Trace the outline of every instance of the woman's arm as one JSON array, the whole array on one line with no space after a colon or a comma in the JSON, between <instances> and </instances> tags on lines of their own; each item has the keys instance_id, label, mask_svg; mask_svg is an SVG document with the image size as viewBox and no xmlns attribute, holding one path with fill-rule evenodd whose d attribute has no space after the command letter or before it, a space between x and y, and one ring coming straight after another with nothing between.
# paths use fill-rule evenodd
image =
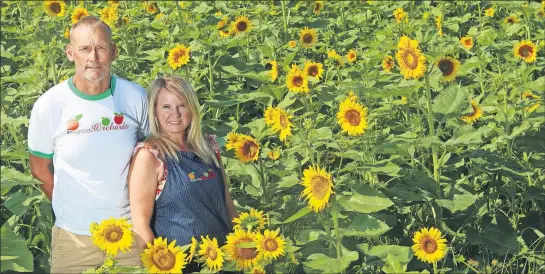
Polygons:
<instances>
[{"instance_id":1,"label":"woman's arm","mask_svg":"<svg viewBox=\"0 0 545 274\"><path fill-rule=\"evenodd\" d=\"M129 193L131 213L134 232L136 233L138 246L143 250L146 248L148 242L150 242L155 238L150 225L151 217L152 217L159 175L162 170L160 170L160 163L151 152L146 149L140 149L133 158L129 172Z\"/></svg>"}]
</instances>

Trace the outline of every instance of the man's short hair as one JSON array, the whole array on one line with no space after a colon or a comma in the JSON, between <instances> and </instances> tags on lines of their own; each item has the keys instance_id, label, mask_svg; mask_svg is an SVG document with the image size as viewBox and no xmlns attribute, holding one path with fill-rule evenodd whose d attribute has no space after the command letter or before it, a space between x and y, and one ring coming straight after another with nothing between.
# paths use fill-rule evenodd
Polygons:
<instances>
[{"instance_id":1,"label":"man's short hair","mask_svg":"<svg viewBox=\"0 0 545 274\"><path fill-rule=\"evenodd\" d=\"M112 42L112 31L110 27L104 22L98 18L94 16L90 15L92 16L88 16L82 17L77 23L73 24L70 30L70 37L71 39L74 30L80 26L96 26L100 25L105 28L103 29L107 32L106 33L110 39L110 42Z\"/></svg>"}]
</instances>

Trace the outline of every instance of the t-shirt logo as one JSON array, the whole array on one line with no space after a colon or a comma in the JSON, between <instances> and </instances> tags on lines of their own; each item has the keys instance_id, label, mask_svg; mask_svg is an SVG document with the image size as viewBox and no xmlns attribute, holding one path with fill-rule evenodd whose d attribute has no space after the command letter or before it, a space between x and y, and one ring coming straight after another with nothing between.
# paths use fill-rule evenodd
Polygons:
<instances>
[{"instance_id":1,"label":"t-shirt logo","mask_svg":"<svg viewBox=\"0 0 545 274\"><path fill-rule=\"evenodd\" d=\"M124 122L124 117L123 113L114 112L113 124L111 118L107 117L100 117L100 123L95 123L89 128L79 129L79 121L83 116L83 114L78 114L72 119L68 121L67 126L67 134L73 134L90 133L100 131L107 131L128 129L130 127Z\"/></svg>"},{"instance_id":2,"label":"t-shirt logo","mask_svg":"<svg viewBox=\"0 0 545 274\"><path fill-rule=\"evenodd\" d=\"M78 114L72 119L68 121L67 126L67 130L71 130L73 131L78 129L79 125L79 121L83 116L83 114Z\"/></svg>"}]
</instances>

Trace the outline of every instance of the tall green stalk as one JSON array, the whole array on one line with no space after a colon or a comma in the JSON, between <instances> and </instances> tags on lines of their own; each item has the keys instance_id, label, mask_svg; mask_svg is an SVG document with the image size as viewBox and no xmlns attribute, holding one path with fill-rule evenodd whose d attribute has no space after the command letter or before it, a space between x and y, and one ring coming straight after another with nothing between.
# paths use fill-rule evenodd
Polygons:
<instances>
[{"instance_id":1,"label":"tall green stalk","mask_svg":"<svg viewBox=\"0 0 545 274\"><path fill-rule=\"evenodd\" d=\"M283 21L284 35L284 41L285 43L288 42L289 38L288 31L288 26L287 28L288 22L284 1L283 0L279 2L281 2L282 10Z\"/></svg>"}]
</instances>

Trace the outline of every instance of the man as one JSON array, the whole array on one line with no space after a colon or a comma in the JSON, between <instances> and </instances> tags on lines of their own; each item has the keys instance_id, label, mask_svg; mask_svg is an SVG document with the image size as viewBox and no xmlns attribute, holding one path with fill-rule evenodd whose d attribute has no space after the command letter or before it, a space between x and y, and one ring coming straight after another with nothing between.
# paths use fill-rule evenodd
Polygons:
<instances>
[{"instance_id":1,"label":"man","mask_svg":"<svg viewBox=\"0 0 545 274\"><path fill-rule=\"evenodd\" d=\"M71 27L70 42L66 47L66 54L69 60L75 63L75 75L45 92L34 104L31 115L28 136L28 147L30 154L30 166L32 175L43 183L41 187L47 197L51 200L56 219L52 232L51 273L80 273L84 270L100 265L103 261L104 253L92 244L90 229L91 223L113 218L129 217L130 212L127 183L128 166L136 141L144 138L148 131L146 93L143 88L122 78L110 75L111 65L117 54L117 50L112 41L110 28L96 17L87 16ZM129 252L116 255L120 265L140 265L140 251L135 244ZM52 163L54 167L54 173L48 168Z\"/></svg>"}]
</instances>

